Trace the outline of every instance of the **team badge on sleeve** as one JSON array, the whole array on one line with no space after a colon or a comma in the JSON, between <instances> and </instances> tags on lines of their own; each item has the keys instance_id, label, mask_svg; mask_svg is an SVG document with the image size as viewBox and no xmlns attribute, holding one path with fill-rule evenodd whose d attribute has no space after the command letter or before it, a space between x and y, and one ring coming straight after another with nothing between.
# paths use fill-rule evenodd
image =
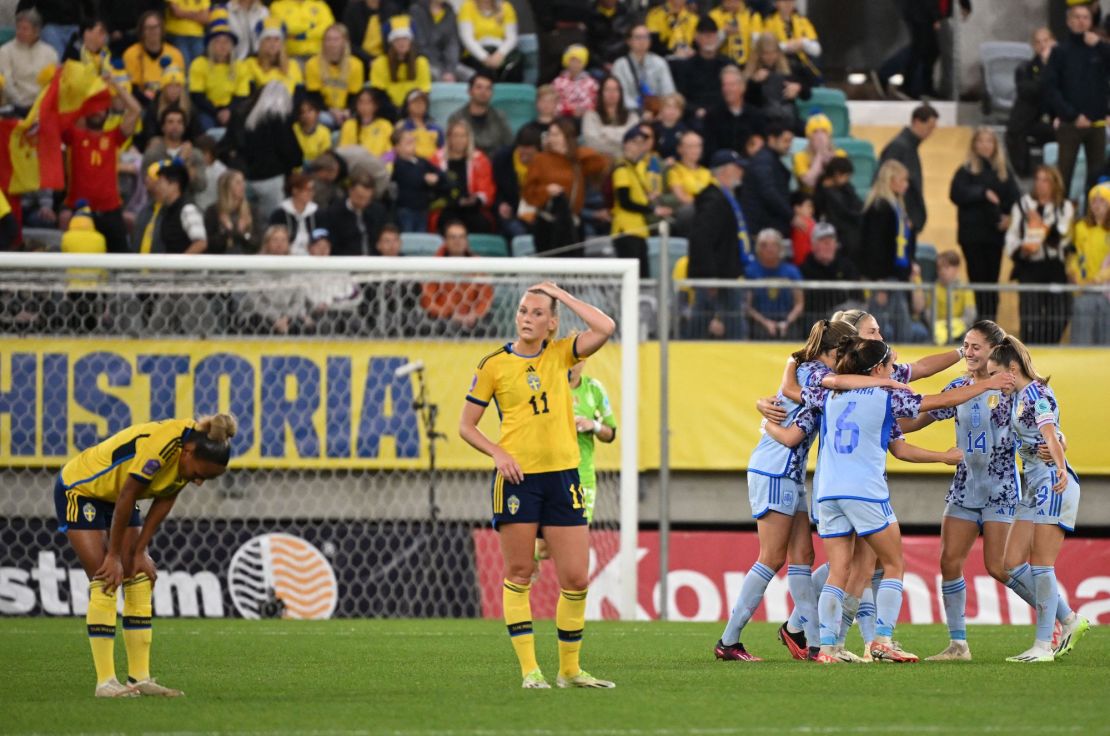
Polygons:
<instances>
[{"instance_id":1,"label":"team badge on sleeve","mask_svg":"<svg viewBox=\"0 0 1110 736\"><path fill-rule=\"evenodd\" d=\"M1039 415L1052 414L1052 408L1050 403L1046 397L1040 397L1035 404L1035 412Z\"/></svg>"},{"instance_id":2,"label":"team badge on sleeve","mask_svg":"<svg viewBox=\"0 0 1110 736\"><path fill-rule=\"evenodd\" d=\"M142 474L145 475L151 476L158 472L161 467L161 462L157 459L149 459L144 465L142 469Z\"/></svg>"}]
</instances>

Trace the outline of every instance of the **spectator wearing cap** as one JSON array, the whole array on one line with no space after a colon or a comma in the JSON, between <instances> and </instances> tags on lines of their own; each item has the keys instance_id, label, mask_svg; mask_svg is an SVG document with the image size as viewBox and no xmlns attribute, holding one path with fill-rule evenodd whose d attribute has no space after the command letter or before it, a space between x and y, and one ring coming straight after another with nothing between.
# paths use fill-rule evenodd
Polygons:
<instances>
[{"instance_id":1,"label":"spectator wearing cap","mask_svg":"<svg viewBox=\"0 0 1110 736\"><path fill-rule=\"evenodd\" d=\"M756 340L797 339L801 337L800 318L804 310L805 301L803 289L798 288L762 287L746 291L745 312L750 321L750 337ZM783 236L771 227L759 232L756 242L756 258L746 266L745 275L750 280L775 279L801 282L802 277L797 267L783 260Z\"/></svg>"},{"instance_id":2,"label":"spectator wearing cap","mask_svg":"<svg viewBox=\"0 0 1110 736\"><path fill-rule=\"evenodd\" d=\"M735 192L743 180L745 162L734 150L718 150L708 161L713 175L712 183L701 191L694 199L696 227L690 232L687 277L693 279L741 279L751 255L751 244L746 219ZM684 331L687 337L694 339L743 339L747 332L741 311L740 289L727 288L699 288L694 288L694 302L689 323Z\"/></svg>"},{"instance_id":3,"label":"spectator wearing cap","mask_svg":"<svg viewBox=\"0 0 1110 736\"><path fill-rule=\"evenodd\" d=\"M269 225L284 225L290 237L290 252L294 255L308 255L312 231L323 224L322 214L313 199L314 193L314 182L309 175L302 173L293 173L287 179L287 196L269 216Z\"/></svg>"},{"instance_id":4,"label":"spectator wearing cap","mask_svg":"<svg viewBox=\"0 0 1110 736\"><path fill-rule=\"evenodd\" d=\"M394 129L410 131L415 135L416 149L416 155L430 161L444 144L444 132L442 127L428 117L429 103L429 95L422 90L414 89L408 93L401 111L401 117Z\"/></svg>"},{"instance_id":5,"label":"spectator wearing cap","mask_svg":"<svg viewBox=\"0 0 1110 736\"><path fill-rule=\"evenodd\" d=\"M798 184L799 189L812 194L820 181L826 166L834 157L847 157L847 153L833 144L833 124L827 116L821 113L810 116L805 125L806 147L792 155L793 172Z\"/></svg>"},{"instance_id":6,"label":"spectator wearing cap","mask_svg":"<svg viewBox=\"0 0 1110 736\"><path fill-rule=\"evenodd\" d=\"M774 0L775 12L765 17L763 23L763 33L774 38L787 57L792 73L799 77L809 77L815 84L819 84L822 76L817 62L823 51L816 31L811 21L796 10L796 0Z\"/></svg>"},{"instance_id":7,"label":"spectator wearing cap","mask_svg":"<svg viewBox=\"0 0 1110 736\"><path fill-rule=\"evenodd\" d=\"M837 239L837 232L834 226L825 222L818 222L814 227L811 234L812 249L799 268L804 281L858 281L861 275L852 260L845 255ZM811 324L849 306L849 301L862 305L863 295L860 291L843 289L817 289L805 291L806 314L805 324Z\"/></svg>"},{"instance_id":8,"label":"spectator wearing cap","mask_svg":"<svg viewBox=\"0 0 1110 736\"><path fill-rule=\"evenodd\" d=\"M226 10L221 9L212 12L206 38L206 53L195 58L190 65L188 79L190 98L200 130L206 131L214 127L226 127L230 120L231 106L236 91L238 64L233 54L237 39L228 22Z\"/></svg>"},{"instance_id":9,"label":"spectator wearing cap","mask_svg":"<svg viewBox=\"0 0 1110 736\"><path fill-rule=\"evenodd\" d=\"M623 154L612 172L612 186L614 198L611 233L617 257L638 259L640 264L640 277L644 279L651 278L647 255L648 217L669 217L672 213L670 208L661 205L654 196L643 164L648 151L646 134L639 125L630 129L623 138Z\"/></svg>"},{"instance_id":10,"label":"spectator wearing cap","mask_svg":"<svg viewBox=\"0 0 1110 736\"><path fill-rule=\"evenodd\" d=\"M304 74L306 91L318 100L318 104L326 111L325 125L333 129L339 128L350 117L349 100L363 88L366 78L365 68L361 59L351 53L348 29L341 24L334 24L324 32L321 51L306 62Z\"/></svg>"},{"instance_id":11,"label":"spectator wearing cap","mask_svg":"<svg viewBox=\"0 0 1110 736\"><path fill-rule=\"evenodd\" d=\"M698 20L697 8L688 6L687 0L665 0L662 4L650 9L645 18L645 24L652 36L652 47L654 52L671 59L686 59L694 54L693 43Z\"/></svg>"},{"instance_id":12,"label":"spectator wearing cap","mask_svg":"<svg viewBox=\"0 0 1110 736\"><path fill-rule=\"evenodd\" d=\"M449 116L448 126L460 120L465 121L472 132L475 146L488 156L501 147L511 143L513 135L512 131L503 113L491 106L493 91L493 78L484 72L477 72L468 82L469 101Z\"/></svg>"},{"instance_id":13,"label":"spectator wearing cap","mask_svg":"<svg viewBox=\"0 0 1110 736\"><path fill-rule=\"evenodd\" d=\"M270 5L270 15L284 24L286 31L286 51L290 57L302 64L314 55L320 53L322 41L326 29L336 22L329 5L322 0L277 0Z\"/></svg>"},{"instance_id":14,"label":"spectator wearing cap","mask_svg":"<svg viewBox=\"0 0 1110 736\"><path fill-rule=\"evenodd\" d=\"M388 51L374 60L370 68L370 86L386 93L394 106L399 109L403 106L408 93L416 89L430 94L432 78L427 58L417 52L413 39L413 33L410 26L401 24L399 18L394 17L388 37Z\"/></svg>"},{"instance_id":15,"label":"spectator wearing cap","mask_svg":"<svg viewBox=\"0 0 1110 736\"><path fill-rule=\"evenodd\" d=\"M589 53L586 47L580 44L573 44L567 48L562 57L563 70L552 83L558 99L557 110L559 114L577 118L594 109L597 99L598 85L596 79L586 71L589 59Z\"/></svg>"},{"instance_id":16,"label":"spectator wearing cap","mask_svg":"<svg viewBox=\"0 0 1110 736\"><path fill-rule=\"evenodd\" d=\"M758 38L745 70L745 75L748 80L746 94L749 104L757 108L767 121L780 123L800 136L804 131L804 126L797 112L796 100L810 98L813 79L794 73L779 45L771 35L763 34Z\"/></svg>"},{"instance_id":17,"label":"spectator wearing cap","mask_svg":"<svg viewBox=\"0 0 1110 736\"><path fill-rule=\"evenodd\" d=\"M269 10L262 0L232 0L227 4L228 22L237 39L234 51L236 60L242 61L256 54L260 47L259 38L264 26L264 21L269 15Z\"/></svg>"},{"instance_id":18,"label":"spectator wearing cap","mask_svg":"<svg viewBox=\"0 0 1110 736\"><path fill-rule=\"evenodd\" d=\"M217 180L217 200L204 211L204 220L208 246L207 252L214 254L235 254L254 253L257 249L262 227L246 196L246 180L242 172L229 168Z\"/></svg>"},{"instance_id":19,"label":"spectator wearing cap","mask_svg":"<svg viewBox=\"0 0 1110 736\"><path fill-rule=\"evenodd\" d=\"M158 174L158 185L161 195L161 206L153 237L153 252L176 254L199 254L207 250L207 238L203 215L198 208L187 200L186 194L191 176L181 161L174 161L160 167Z\"/></svg>"},{"instance_id":20,"label":"spectator wearing cap","mask_svg":"<svg viewBox=\"0 0 1110 736\"><path fill-rule=\"evenodd\" d=\"M4 102L13 106L17 115L24 116L33 104L41 88L38 78L43 69L58 63L58 53L47 43L41 39L42 19L37 10L29 9L16 13L15 37L0 47L0 75L4 79L3 94Z\"/></svg>"},{"instance_id":21,"label":"spectator wearing cap","mask_svg":"<svg viewBox=\"0 0 1110 736\"><path fill-rule=\"evenodd\" d=\"M209 21L209 13L212 5L211 0L172 0L166 4L165 19L165 30L167 41L181 52L183 58L182 69L187 69L192 60L204 54L204 42L205 28Z\"/></svg>"},{"instance_id":22,"label":"spectator wearing cap","mask_svg":"<svg viewBox=\"0 0 1110 736\"><path fill-rule=\"evenodd\" d=\"M393 145L392 181L397 189L394 201L396 219L403 232L426 232L428 228L428 214L430 205L435 196L448 190L447 176L427 160L416 155L416 144L414 132L407 130L395 130L392 137Z\"/></svg>"},{"instance_id":23,"label":"spectator wearing cap","mask_svg":"<svg viewBox=\"0 0 1110 736\"><path fill-rule=\"evenodd\" d=\"M790 172L782 162L782 158L788 154L794 134L780 123L772 122L766 128L766 145L753 156L746 171L745 184L741 194L744 210L753 231L758 232L768 228L775 228L784 238L790 235L793 212L790 202Z\"/></svg>"},{"instance_id":24,"label":"spectator wearing cap","mask_svg":"<svg viewBox=\"0 0 1110 736\"><path fill-rule=\"evenodd\" d=\"M503 148L496 153L491 161L494 179L496 196L494 209L501 233L510 243L514 237L526 234L535 213L526 207L522 207L521 192L524 185L529 167L542 146L542 131L526 126L518 131L512 146Z\"/></svg>"},{"instance_id":25,"label":"spectator wearing cap","mask_svg":"<svg viewBox=\"0 0 1110 736\"><path fill-rule=\"evenodd\" d=\"M378 254L375 247L382 228L390 219L386 208L375 199L374 181L368 174L358 172L350 176L347 197L343 200L332 204L324 214L331 236L332 254L339 256L370 256Z\"/></svg>"},{"instance_id":26,"label":"spectator wearing cap","mask_svg":"<svg viewBox=\"0 0 1110 736\"><path fill-rule=\"evenodd\" d=\"M289 95L293 95L297 87L303 85L303 77L300 66L289 59L284 46L285 30L280 21L271 16L263 21L262 29L259 35L259 49L257 55L244 60L239 68L236 94L237 98L247 98L271 81L278 81L284 85Z\"/></svg>"},{"instance_id":27,"label":"spectator wearing cap","mask_svg":"<svg viewBox=\"0 0 1110 736\"><path fill-rule=\"evenodd\" d=\"M939 115L935 109L928 105L920 105L912 111L910 125L903 129L882 151L879 158L880 165L892 159L900 163L906 168L909 178L909 187L904 196L906 211L913 231L916 235L923 230L927 219L927 214L923 191L923 175L919 149L922 142L929 137L936 128Z\"/></svg>"},{"instance_id":28,"label":"spectator wearing cap","mask_svg":"<svg viewBox=\"0 0 1110 736\"><path fill-rule=\"evenodd\" d=\"M582 144L615 159L621 155L623 137L627 131L637 126L640 122L640 116L627 108L619 80L611 76L603 79L599 86L597 102L594 110L588 111L582 118Z\"/></svg>"},{"instance_id":29,"label":"spectator wearing cap","mask_svg":"<svg viewBox=\"0 0 1110 736\"><path fill-rule=\"evenodd\" d=\"M863 204L852 182L854 167L848 158L834 157L826 166L814 195L815 217L833 224L838 234L843 256L856 263L860 252Z\"/></svg>"},{"instance_id":30,"label":"spectator wearing cap","mask_svg":"<svg viewBox=\"0 0 1110 736\"><path fill-rule=\"evenodd\" d=\"M746 64L753 48L754 40L763 31L763 19L761 14L748 7L744 0L723 0L718 6L710 10L708 15L715 23L722 37L721 53L736 64L742 66Z\"/></svg>"},{"instance_id":31,"label":"spectator wearing cap","mask_svg":"<svg viewBox=\"0 0 1110 736\"><path fill-rule=\"evenodd\" d=\"M464 81L470 77L470 68L460 64L461 47L458 32L457 21L452 3L447 0L416 0L409 8L416 44L427 58L433 79L444 82Z\"/></svg>"},{"instance_id":32,"label":"spectator wearing cap","mask_svg":"<svg viewBox=\"0 0 1110 736\"><path fill-rule=\"evenodd\" d=\"M477 71L482 72L501 82L523 82L523 55L517 50L518 36L518 25L516 11L508 0L464 0L457 13L458 32L464 51L462 61Z\"/></svg>"},{"instance_id":33,"label":"spectator wearing cap","mask_svg":"<svg viewBox=\"0 0 1110 736\"><path fill-rule=\"evenodd\" d=\"M740 152L746 151L749 139L763 133L765 126L764 120L758 111L748 106L745 101L746 81L741 71L736 66L727 66L719 73L720 87L720 100L708 110L704 118L703 127L706 151L729 150Z\"/></svg>"},{"instance_id":34,"label":"spectator wearing cap","mask_svg":"<svg viewBox=\"0 0 1110 736\"><path fill-rule=\"evenodd\" d=\"M172 68L182 72L187 68L182 53L165 39L162 15L158 10L144 12L140 17L138 24L138 41L123 52L123 61L129 77L137 92L136 97L145 105L154 100L162 86L163 73Z\"/></svg>"},{"instance_id":35,"label":"spectator wearing cap","mask_svg":"<svg viewBox=\"0 0 1110 736\"><path fill-rule=\"evenodd\" d=\"M720 98L720 74L722 69L733 64L732 60L720 54L721 41L716 21L709 17L704 17L698 22L695 40L697 53L684 60L671 62L671 68L676 87L685 98L687 105L688 120L699 123L709 110Z\"/></svg>"},{"instance_id":36,"label":"spectator wearing cap","mask_svg":"<svg viewBox=\"0 0 1110 736\"><path fill-rule=\"evenodd\" d=\"M628 53L617 60L613 65L612 74L619 82L623 93L625 107L650 120L658 110L658 98L676 91L674 81L668 64L662 57L650 52L651 38L649 29L644 25L637 25L630 29L628 36Z\"/></svg>"}]
</instances>

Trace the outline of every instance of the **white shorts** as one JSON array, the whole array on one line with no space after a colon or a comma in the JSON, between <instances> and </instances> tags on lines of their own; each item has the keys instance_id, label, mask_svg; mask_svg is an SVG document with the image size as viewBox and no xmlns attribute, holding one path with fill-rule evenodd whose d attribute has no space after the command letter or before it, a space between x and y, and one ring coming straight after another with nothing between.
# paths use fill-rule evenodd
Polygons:
<instances>
[{"instance_id":1,"label":"white shorts","mask_svg":"<svg viewBox=\"0 0 1110 736\"><path fill-rule=\"evenodd\" d=\"M818 532L820 537L825 538L847 536L854 533L861 538L880 531L898 521L889 502L852 499L832 499L817 502L815 510L818 518Z\"/></svg>"},{"instance_id":2,"label":"white shorts","mask_svg":"<svg viewBox=\"0 0 1110 736\"><path fill-rule=\"evenodd\" d=\"M981 528L984 522L997 522L1009 524L1014 522L1016 506L991 505L981 508L970 508L950 501L946 506L943 516L976 522Z\"/></svg>"},{"instance_id":3,"label":"white shorts","mask_svg":"<svg viewBox=\"0 0 1110 736\"><path fill-rule=\"evenodd\" d=\"M747 475L749 498L753 518L759 519L765 516L770 510L792 517L799 511L805 511L807 507L805 485L785 477L773 477L749 471Z\"/></svg>"},{"instance_id":4,"label":"white shorts","mask_svg":"<svg viewBox=\"0 0 1110 736\"><path fill-rule=\"evenodd\" d=\"M1069 483L1062 493L1053 493L1052 486L1056 481L1058 471L1054 468L1047 468L1048 473L1037 473L1034 478L1026 477L1022 498L1016 508L1016 521L1031 521L1037 524L1054 524L1070 532L1075 530L1080 493L1080 483L1076 475L1069 469Z\"/></svg>"}]
</instances>

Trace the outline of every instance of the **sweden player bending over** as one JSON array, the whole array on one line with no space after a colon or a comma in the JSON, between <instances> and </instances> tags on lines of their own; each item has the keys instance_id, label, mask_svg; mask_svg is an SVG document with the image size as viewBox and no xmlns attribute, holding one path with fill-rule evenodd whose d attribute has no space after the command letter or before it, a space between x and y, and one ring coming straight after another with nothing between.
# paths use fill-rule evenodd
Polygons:
<instances>
[{"instance_id":1,"label":"sweden player bending over","mask_svg":"<svg viewBox=\"0 0 1110 736\"><path fill-rule=\"evenodd\" d=\"M524 688L549 688L536 660L529 593L534 565L534 546L538 532L543 534L562 589L556 610L560 667L557 682L558 687L612 688L615 684L592 677L578 666L586 606L589 546L585 495L578 476L579 452L568 371L580 360L598 351L615 331L615 322L600 310L572 296L549 281L528 289L521 299L516 318L517 338L480 360L460 421L459 435L472 446L493 458L496 469L492 485L493 524L499 533L504 562L503 606L506 625L520 664ZM588 329L580 334L556 340L559 302L584 321ZM486 437L477 425L491 400L496 401L501 419L501 438L497 444Z\"/></svg>"},{"instance_id":2,"label":"sweden player bending over","mask_svg":"<svg viewBox=\"0 0 1110 736\"><path fill-rule=\"evenodd\" d=\"M90 580L87 627L97 678L96 697L181 696L183 692L162 686L150 677L149 667L152 632L152 589L158 573L147 549L155 531L172 508L180 491L190 482L200 485L225 473L230 455L230 441L237 429L235 418L221 414L199 420L177 419L136 424L79 454L64 466L55 483L55 503L60 531L65 533ZM116 680L114 657L118 588L124 591L123 630L129 673L127 685ZM135 501L153 498L144 523Z\"/></svg>"}]
</instances>

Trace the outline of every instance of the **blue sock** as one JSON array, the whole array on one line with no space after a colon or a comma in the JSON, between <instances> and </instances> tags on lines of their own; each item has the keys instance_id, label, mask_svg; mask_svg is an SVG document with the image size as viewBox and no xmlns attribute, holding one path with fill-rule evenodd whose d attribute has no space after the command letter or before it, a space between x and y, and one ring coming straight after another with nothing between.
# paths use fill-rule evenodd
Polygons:
<instances>
[{"instance_id":1,"label":"blue sock","mask_svg":"<svg viewBox=\"0 0 1110 736\"><path fill-rule=\"evenodd\" d=\"M942 595L945 614L951 640L966 641L966 584L963 577L948 581L942 581Z\"/></svg>"},{"instance_id":2,"label":"blue sock","mask_svg":"<svg viewBox=\"0 0 1110 736\"><path fill-rule=\"evenodd\" d=\"M1036 637L1037 641L1046 642L1051 642L1059 596L1057 582L1053 566L1033 566L1032 571L1036 601Z\"/></svg>"},{"instance_id":3,"label":"blue sock","mask_svg":"<svg viewBox=\"0 0 1110 736\"><path fill-rule=\"evenodd\" d=\"M751 617L763 598L767 586L774 576L775 572L770 568L757 561L745 577L740 591L721 639L722 643L726 645L733 645L739 642L740 633Z\"/></svg>"},{"instance_id":4,"label":"blue sock","mask_svg":"<svg viewBox=\"0 0 1110 736\"><path fill-rule=\"evenodd\" d=\"M817 619L817 599L812 586L811 570L808 565L788 565L787 576L787 583L795 604L788 625L788 630L794 632L804 630L808 646L817 646L819 639L819 631Z\"/></svg>"},{"instance_id":5,"label":"blue sock","mask_svg":"<svg viewBox=\"0 0 1110 736\"><path fill-rule=\"evenodd\" d=\"M1012 590L1028 604L1035 609L1036 603L1033 587L1031 568L1028 563L1024 563L1008 570L1009 578L1005 585Z\"/></svg>"},{"instance_id":6,"label":"blue sock","mask_svg":"<svg viewBox=\"0 0 1110 736\"><path fill-rule=\"evenodd\" d=\"M820 636L821 646L835 646L841 623L844 591L834 586L824 585L818 604Z\"/></svg>"},{"instance_id":7,"label":"blue sock","mask_svg":"<svg viewBox=\"0 0 1110 736\"><path fill-rule=\"evenodd\" d=\"M871 588L865 588L860 597L860 603L856 617L859 627L861 636L865 644L873 641L875 637L876 625L876 615L875 596Z\"/></svg>"},{"instance_id":8,"label":"blue sock","mask_svg":"<svg viewBox=\"0 0 1110 736\"><path fill-rule=\"evenodd\" d=\"M876 598L876 636L891 637L901 609L903 597L903 584L901 579L883 579L879 586L878 594Z\"/></svg>"},{"instance_id":9,"label":"blue sock","mask_svg":"<svg viewBox=\"0 0 1110 736\"><path fill-rule=\"evenodd\" d=\"M853 623L856 619L858 610L860 605L860 598L846 594L843 601L841 622L841 626L836 644L842 646L845 644L847 634Z\"/></svg>"}]
</instances>

